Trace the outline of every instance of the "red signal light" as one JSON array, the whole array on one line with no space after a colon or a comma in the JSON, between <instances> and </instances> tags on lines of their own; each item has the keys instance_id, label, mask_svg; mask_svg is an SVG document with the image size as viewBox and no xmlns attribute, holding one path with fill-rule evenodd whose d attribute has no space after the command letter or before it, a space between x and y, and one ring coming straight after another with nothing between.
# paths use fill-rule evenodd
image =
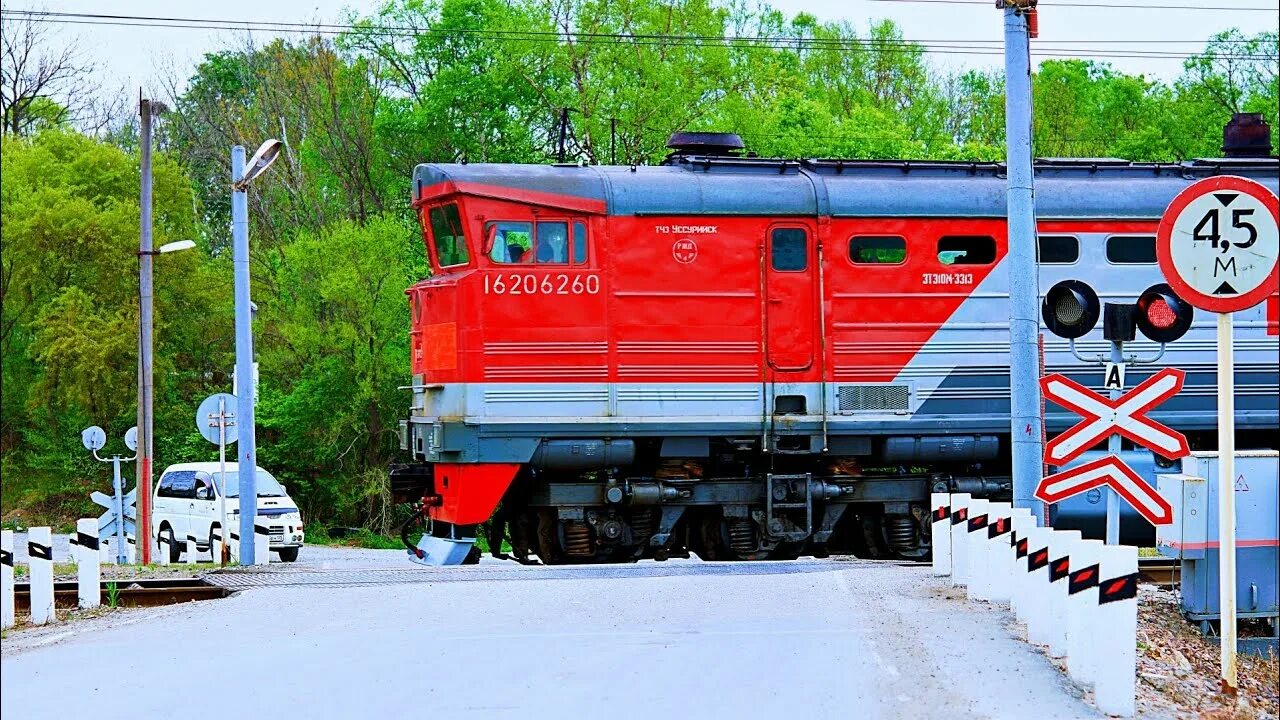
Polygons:
<instances>
[{"instance_id":1,"label":"red signal light","mask_svg":"<svg viewBox=\"0 0 1280 720\"><path fill-rule=\"evenodd\" d=\"M1152 341L1163 343L1172 342L1183 336L1191 326L1194 312L1192 306L1179 298L1168 285L1162 283L1148 288L1137 300L1137 325L1142 334Z\"/></svg>"}]
</instances>

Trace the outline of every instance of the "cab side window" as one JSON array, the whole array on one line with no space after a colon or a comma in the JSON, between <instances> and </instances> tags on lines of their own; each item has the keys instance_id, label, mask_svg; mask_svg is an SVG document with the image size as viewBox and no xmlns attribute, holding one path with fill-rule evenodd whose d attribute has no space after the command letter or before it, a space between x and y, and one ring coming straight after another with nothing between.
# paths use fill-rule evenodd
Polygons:
<instances>
[{"instance_id":1,"label":"cab side window","mask_svg":"<svg viewBox=\"0 0 1280 720\"><path fill-rule=\"evenodd\" d=\"M587 259L587 235L586 224L581 221L570 222L557 220L532 222L516 221L495 221L486 224L486 237L489 243L488 257L492 262L500 264L532 264L549 265L584 264Z\"/></svg>"}]
</instances>

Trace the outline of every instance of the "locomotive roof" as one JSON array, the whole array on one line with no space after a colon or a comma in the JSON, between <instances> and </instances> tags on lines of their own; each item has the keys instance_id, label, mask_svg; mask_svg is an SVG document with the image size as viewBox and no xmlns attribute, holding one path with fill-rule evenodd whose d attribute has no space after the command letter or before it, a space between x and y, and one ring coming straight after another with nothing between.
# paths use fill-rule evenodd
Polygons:
<instances>
[{"instance_id":1,"label":"locomotive roof","mask_svg":"<svg viewBox=\"0 0 1280 720\"><path fill-rule=\"evenodd\" d=\"M594 166L510 164L421 164L415 170L415 194L444 182L459 188L485 188L491 192L550 206L561 204L553 198L593 201L612 215L732 215L870 217L1005 217L1006 177L1004 164L945 161L792 160L678 155L658 166ZM1140 163L1111 159L1041 159L1036 162L1036 213L1041 219L1070 218L1158 219L1175 195L1189 183L1207 176L1226 174L1245 176L1280 193L1280 158L1196 159L1175 164Z\"/></svg>"}]
</instances>

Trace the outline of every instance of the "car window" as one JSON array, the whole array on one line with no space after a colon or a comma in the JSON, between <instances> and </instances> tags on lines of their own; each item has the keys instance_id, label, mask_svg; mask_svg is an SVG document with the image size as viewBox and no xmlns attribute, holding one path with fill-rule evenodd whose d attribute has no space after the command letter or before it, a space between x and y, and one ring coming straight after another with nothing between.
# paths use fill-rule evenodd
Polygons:
<instances>
[{"instance_id":1,"label":"car window","mask_svg":"<svg viewBox=\"0 0 1280 720\"><path fill-rule=\"evenodd\" d=\"M1106 245L1106 255L1108 263L1117 264L1155 264L1157 261L1155 236L1112 236L1107 238Z\"/></svg>"},{"instance_id":2,"label":"car window","mask_svg":"<svg viewBox=\"0 0 1280 720\"><path fill-rule=\"evenodd\" d=\"M172 471L164 475L157 490L157 496L190 499L195 497L195 471Z\"/></svg>"},{"instance_id":3,"label":"car window","mask_svg":"<svg viewBox=\"0 0 1280 720\"><path fill-rule=\"evenodd\" d=\"M906 257L906 244L904 238L897 236L855 236L850 239L849 246L850 258L856 264L900 264L904 262Z\"/></svg>"},{"instance_id":4,"label":"car window","mask_svg":"<svg viewBox=\"0 0 1280 720\"><path fill-rule=\"evenodd\" d=\"M256 477L256 492L258 497L280 497L286 495L285 490L273 476L259 467ZM215 473L213 477L216 486L220 489L224 487L224 479L226 488L225 495L229 498L239 497L238 478L238 472L232 471L223 475Z\"/></svg>"},{"instance_id":5,"label":"car window","mask_svg":"<svg viewBox=\"0 0 1280 720\"><path fill-rule=\"evenodd\" d=\"M987 236L947 236L939 239L937 246L937 256L940 262L945 265L981 265L994 263L996 258L996 244L994 238Z\"/></svg>"},{"instance_id":6,"label":"car window","mask_svg":"<svg viewBox=\"0 0 1280 720\"><path fill-rule=\"evenodd\" d=\"M807 266L807 234L805 230L800 228L777 228L772 231L771 256L771 266L773 270L787 272L804 271Z\"/></svg>"},{"instance_id":7,"label":"car window","mask_svg":"<svg viewBox=\"0 0 1280 720\"><path fill-rule=\"evenodd\" d=\"M1038 237L1037 249L1038 253L1038 260L1040 264L1074 264L1079 258L1079 240L1074 236L1064 236L1042 235Z\"/></svg>"}]
</instances>

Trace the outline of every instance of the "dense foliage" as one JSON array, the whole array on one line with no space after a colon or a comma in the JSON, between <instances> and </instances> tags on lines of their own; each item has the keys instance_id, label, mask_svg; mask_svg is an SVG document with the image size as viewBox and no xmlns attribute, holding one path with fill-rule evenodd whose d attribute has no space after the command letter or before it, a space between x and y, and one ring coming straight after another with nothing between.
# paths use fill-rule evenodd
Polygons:
<instances>
[{"instance_id":1,"label":"dense foliage","mask_svg":"<svg viewBox=\"0 0 1280 720\"><path fill-rule=\"evenodd\" d=\"M259 439L260 461L285 481L310 517L385 530L390 518L384 468L396 455L395 427L410 398L396 389L408 376L406 287L427 273L407 187L412 167L423 161L545 162L556 159L626 163L656 162L673 130L737 130L751 149L763 155L997 159L1003 157L1003 78L994 68L943 73L889 21L866 28L708 1L394 0L347 33L211 52L168 102L173 110L161 120L155 187L157 241L196 238L200 249L156 259L156 443L158 464L212 457L215 451L194 432L193 409L206 393L228 390L233 348L228 185L228 147L280 135L289 150L251 192L251 230L261 387ZM93 423L107 428L113 445L134 421L138 175L135 143L125 138L92 139L64 126L3 138L3 422L0 428L5 513L59 519L87 511L88 490L106 487L106 470L79 448L78 429ZM1228 32L1211 39L1171 85L1124 73L1105 63L1082 60L1044 61L1034 79L1036 154L1165 160L1218 155L1222 125L1235 110L1261 112L1277 124L1277 35Z\"/></svg>"}]
</instances>

